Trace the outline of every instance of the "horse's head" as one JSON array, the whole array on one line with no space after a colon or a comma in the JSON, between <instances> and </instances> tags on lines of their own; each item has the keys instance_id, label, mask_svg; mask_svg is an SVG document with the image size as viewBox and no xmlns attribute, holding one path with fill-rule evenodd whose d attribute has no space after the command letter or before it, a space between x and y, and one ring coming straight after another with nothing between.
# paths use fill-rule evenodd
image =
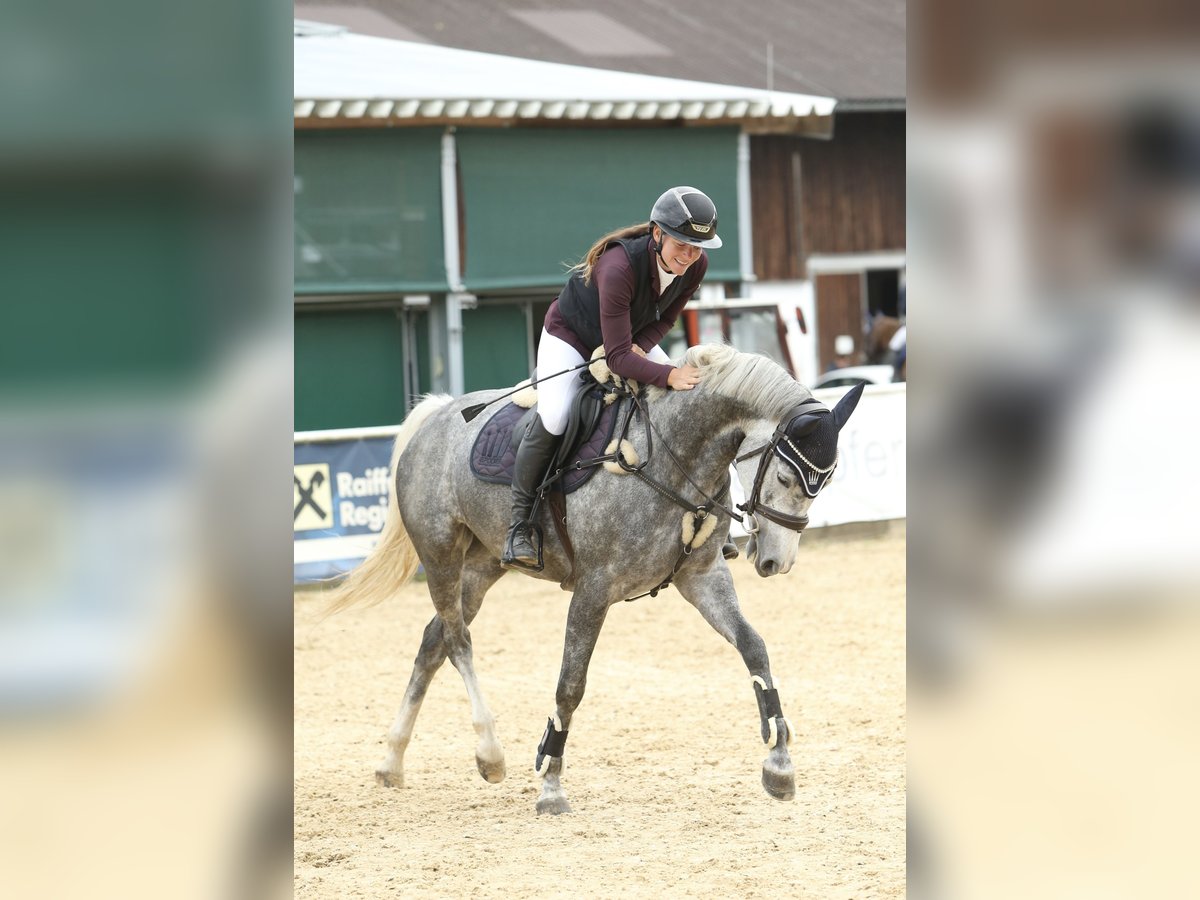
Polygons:
<instances>
[{"instance_id":1,"label":"horse's head","mask_svg":"<svg viewBox=\"0 0 1200 900\"><path fill-rule=\"evenodd\" d=\"M808 510L816 497L832 477L838 458L838 435L861 397L864 385L858 385L845 394L831 411L811 397L790 410L768 436L766 424L746 435L742 446L759 449L739 454L738 471L743 484L752 484L744 507L751 536L748 553L761 577L789 572L794 562L801 534L808 523Z\"/></svg>"}]
</instances>

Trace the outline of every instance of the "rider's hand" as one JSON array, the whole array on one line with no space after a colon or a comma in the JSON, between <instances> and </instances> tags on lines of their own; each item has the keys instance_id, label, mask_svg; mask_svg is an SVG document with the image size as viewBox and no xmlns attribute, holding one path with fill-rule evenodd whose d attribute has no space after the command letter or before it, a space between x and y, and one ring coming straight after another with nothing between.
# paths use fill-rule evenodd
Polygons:
<instances>
[{"instance_id":1,"label":"rider's hand","mask_svg":"<svg viewBox=\"0 0 1200 900\"><path fill-rule=\"evenodd\" d=\"M700 382L700 371L697 367L690 365L685 365L677 368L672 368L668 376L668 386L674 390L691 390Z\"/></svg>"},{"instance_id":2,"label":"rider's hand","mask_svg":"<svg viewBox=\"0 0 1200 900\"><path fill-rule=\"evenodd\" d=\"M637 354L642 357L646 357L646 351L636 344L631 344L631 351Z\"/></svg>"}]
</instances>

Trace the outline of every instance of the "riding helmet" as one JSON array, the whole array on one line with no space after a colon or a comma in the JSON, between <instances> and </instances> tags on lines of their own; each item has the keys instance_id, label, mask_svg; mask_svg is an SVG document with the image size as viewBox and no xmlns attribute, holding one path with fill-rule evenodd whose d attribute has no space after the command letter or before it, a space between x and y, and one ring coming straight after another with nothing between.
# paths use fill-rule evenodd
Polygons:
<instances>
[{"instance_id":1,"label":"riding helmet","mask_svg":"<svg viewBox=\"0 0 1200 900\"><path fill-rule=\"evenodd\" d=\"M680 186L669 189L658 198L651 211L650 220L675 239L688 244L708 248L720 248L723 240L717 235L717 212L714 204L707 195L693 187Z\"/></svg>"}]
</instances>

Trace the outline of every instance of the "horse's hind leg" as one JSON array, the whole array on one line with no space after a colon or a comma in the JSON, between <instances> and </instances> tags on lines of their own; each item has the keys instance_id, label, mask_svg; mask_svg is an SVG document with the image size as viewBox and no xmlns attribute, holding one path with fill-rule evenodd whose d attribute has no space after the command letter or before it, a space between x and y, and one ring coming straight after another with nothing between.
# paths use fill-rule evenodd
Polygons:
<instances>
[{"instance_id":1,"label":"horse's hind leg","mask_svg":"<svg viewBox=\"0 0 1200 900\"><path fill-rule=\"evenodd\" d=\"M506 770L503 750L496 735L494 718L484 698L474 671L471 639L467 627L474 618L488 589L504 574L504 569L482 544L474 542L468 550L465 565L461 573L462 616L458 642L454 640L447 642L447 651L452 663L461 674L470 699L473 725L477 735L476 764L480 775L490 783L498 783L504 779Z\"/></svg>"},{"instance_id":2,"label":"horse's hind leg","mask_svg":"<svg viewBox=\"0 0 1200 900\"><path fill-rule=\"evenodd\" d=\"M426 627L399 713L389 732L387 756L375 772L377 782L388 787L404 787L403 757L410 740L417 715L432 679L446 658L442 634L442 622L436 614Z\"/></svg>"},{"instance_id":3,"label":"horse's hind leg","mask_svg":"<svg viewBox=\"0 0 1200 900\"><path fill-rule=\"evenodd\" d=\"M426 627L399 713L389 733L387 757L376 771L376 780L384 786L403 787L403 759L419 710L434 676L447 657L443 620L439 611ZM467 626L477 614L487 591L504 572L498 563L476 543L468 552L461 580L461 618ZM476 700L472 698L472 712L480 742L477 751L477 765L484 778L493 783L499 782L505 775L503 752L495 736L494 723L484 703L483 708L485 715L482 724L476 713Z\"/></svg>"}]
</instances>

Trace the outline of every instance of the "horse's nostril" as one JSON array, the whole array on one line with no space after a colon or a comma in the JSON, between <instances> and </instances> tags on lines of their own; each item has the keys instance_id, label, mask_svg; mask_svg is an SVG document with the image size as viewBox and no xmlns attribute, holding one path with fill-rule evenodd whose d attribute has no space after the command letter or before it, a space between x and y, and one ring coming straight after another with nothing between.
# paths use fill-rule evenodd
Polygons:
<instances>
[{"instance_id":1,"label":"horse's nostril","mask_svg":"<svg viewBox=\"0 0 1200 900\"><path fill-rule=\"evenodd\" d=\"M762 570L764 574L769 576L777 573L779 567L777 562L773 560L768 560L763 562L762 566Z\"/></svg>"}]
</instances>

